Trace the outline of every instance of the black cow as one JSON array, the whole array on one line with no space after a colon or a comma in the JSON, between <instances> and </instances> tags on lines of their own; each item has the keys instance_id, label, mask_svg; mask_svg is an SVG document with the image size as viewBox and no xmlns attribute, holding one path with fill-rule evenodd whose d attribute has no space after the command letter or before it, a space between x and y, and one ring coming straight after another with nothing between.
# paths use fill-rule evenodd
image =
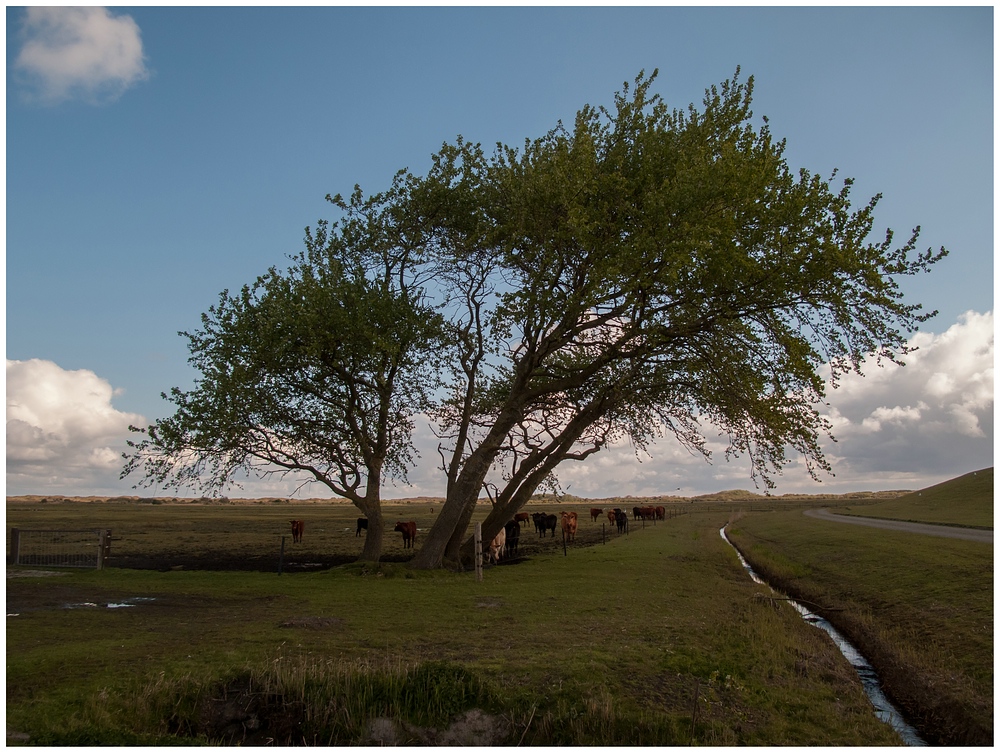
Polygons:
<instances>
[{"instance_id":1,"label":"black cow","mask_svg":"<svg viewBox=\"0 0 1000 753\"><path fill-rule=\"evenodd\" d=\"M507 557L516 554L519 545L520 529L520 523L513 520L505 524L506 540L506 547Z\"/></svg>"},{"instance_id":2,"label":"black cow","mask_svg":"<svg viewBox=\"0 0 1000 753\"><path fill-rule=\"evenodd\" d=\"M635 520L639 520L644 519L644 517L642 508L636 506L633 509L633 516Z\"/></svg>"},{"instance_id":3,"label":"black cow","mask_svg":"<svg viewBox=\"0 0 1000 753\"><path fill-rule=\"evenodd\" d=\"M553 538L555 535L555 531L558 521L557 516L553 514L533 513L533 517L536 529L539 533L541 537L545 537L547 530L551 530Z\"/></svg>"},{"instance_id":4,"label":"black cow","mask_svg":"<svg viewBox=\"0 0 1000 753\"><path fill-rule=\"evenodd\" d=\"M359 537L361 535L361 531L363 530L367 531L368 527L368 520L365 518L357 518L357 524L356 537Z\"/></svg>"},{"instance_id":5,"label":"black cow","mask_svg":"<svg viewBox=\"0 0 1000 753\"><path fill-rule=\"evenodd\" d=\"M615 516L617 529L619 533L627 532L628 522L627 514L621 510L617 510Z\"/></svg>"}]
</instances>

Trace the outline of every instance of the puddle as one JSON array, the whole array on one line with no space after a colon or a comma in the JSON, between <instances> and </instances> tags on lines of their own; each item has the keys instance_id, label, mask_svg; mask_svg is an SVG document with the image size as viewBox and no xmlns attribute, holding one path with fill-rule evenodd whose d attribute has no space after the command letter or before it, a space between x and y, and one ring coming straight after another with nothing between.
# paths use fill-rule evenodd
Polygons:
<instances>
[{"instance_id":1,"label":"puddle","mask_svg":"<svg viewBox=\"0 0 1000 753\"><path fill-rule=\"evenodd\" d=\"M124 608L128 608L137 606L155 601L155 597L134 597L117 602L110 602L103 604L88 602L64 604L61 608L68 609L95 608L117 609Z\"/></svg>"},{"instance_id":2,"label":"puddle","mask_svg":"<svg viewBox=\"0 0 1000 753\"><path fill-rule=\"evenodd\" d=\"M907 723L899 712L886 697L881 688L877 674L865 657L825 619L813 613L806 607L789 598L788 603L810 624L825 631L833 640L836 645L858 674L864 689L879 719L891 726L908 746L926 746L927 744L913 727ZM734 549L741 563L753 581L761 585L771 588L766 582L759 577L736 547L730 542L723 526L720 530L720 536Z\"/></svg>"}]
</instances>

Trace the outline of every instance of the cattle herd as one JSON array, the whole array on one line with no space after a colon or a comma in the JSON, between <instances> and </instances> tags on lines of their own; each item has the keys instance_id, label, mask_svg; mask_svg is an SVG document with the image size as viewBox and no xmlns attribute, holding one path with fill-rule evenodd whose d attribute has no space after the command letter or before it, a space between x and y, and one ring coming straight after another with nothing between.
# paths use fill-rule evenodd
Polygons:
<instances>
[{"instance_id":1,"label":"cattle herd","mask_svg":"<svg viewBox=\"0 0 1000 753\"><path fill-rule=\"evenodd\" d=\"M557 525L561 525L562 536L567 543L575 541L578 525L578 513L574 511L562 511L559 516L538 512L530 514L526 512L517 513L489 543L484 545L484 558L495 565L503 558L515 555L518 549L522 523L527 524L529 520L533 521L536 533L543 538L550 532L554 539ZM402 533L403 548L413 548L417 530L415 521L398 521L393 530ZM633 520L664 520L666 512L665 507L633 507ZM628 533L628 518L626 512L620 508L615 508L606 513L610 524L615 525L618 533ZM291 520L293 543L301 543L305 521ZM368 529L368 520L360 516L357 520L356 537ZM591 519L595 523L604 512L601 508L590 508Z\"/></svg>"}]
</instances>

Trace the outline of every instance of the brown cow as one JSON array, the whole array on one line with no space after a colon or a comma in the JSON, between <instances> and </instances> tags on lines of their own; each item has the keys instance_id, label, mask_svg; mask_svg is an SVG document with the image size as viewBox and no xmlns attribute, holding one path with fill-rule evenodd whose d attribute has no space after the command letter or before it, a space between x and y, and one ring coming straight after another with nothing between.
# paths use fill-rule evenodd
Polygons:
<instances>
[{"instance_id":1,"label":"brown cow","mask_svg":"<svg viewBox=\"0 0 1000 753\"><path fill-rule=\"evenodd\" d=\"M567 541L574 541L577 530L577 513L573 511L569 512L561 512L562 522L562 529L564 536Z\"/></svg>"},{"instance_id":2,"label":"brown cow","mask_svg":"<svg viewBox=\"0 0 1000 753\"><path fill-rule=\"evenodd\" d=\"M665 507L661 506L657 506L655 509L655 516L657 520L665 520Z\"/></svg>"},{"instance_id":3,"label":"brown cow","mask_svg":"<svg viewBox=\"0 0 1000 753\"><path fill-rule=\"evenodd\" d=\"M416 533L416 524L414 521L404 522L397 522L393 530L398 531L402 533L403 543L404 548L412 548Z\"/></svg>"},{"instance_id":4,"label":"brown cow","mask_svg":"<svg viewBox=\"0 0 1000 753\"><path fill-rule=\"evenodd\" d=\"M642 516L645 519L650 520L654 520L656 515L655 508L651 506L641 508Z\"/></svg>"},{"instance_id":5,"label":"brown cow","mask_svg":"<svg viewBox=\"0 0 1000 753\"><path fill-rule=\"evenodd\" d=\"M530 513L525 512L516 513L513 519L515 522L527 524L531 519Z\"/></svg>"},{"instance_id":6,"label":"brown cow","mask_svg":"<svg viewBox=\"0 0 1000 753\"><path fill-rule=\"evenodd\" d=\"M304 526L304 521L298 520L290 520L293 539L293 543L301 543Z\"/></svg>"},{"instance_id":7,"label":"brown cow","mask_svg":"<svg viewBox=\"0 0 1000 753\"><path fill-rule=\"evenodd\" d=\"M607 516L610 524L616 524L616 515L620 510L619 508L615 508L615 509L608 511Z\"/></svg>"},{"instance_id":8,"label":"brown cow","mask_svg":"<svg viewBox=\"0 0 1000 753\"><path fill-rule=\"evenodd\" d=\"M602 515L603 511L601 508L590 508L590 515L594 523Z\"/></svg>"}]
</instances>

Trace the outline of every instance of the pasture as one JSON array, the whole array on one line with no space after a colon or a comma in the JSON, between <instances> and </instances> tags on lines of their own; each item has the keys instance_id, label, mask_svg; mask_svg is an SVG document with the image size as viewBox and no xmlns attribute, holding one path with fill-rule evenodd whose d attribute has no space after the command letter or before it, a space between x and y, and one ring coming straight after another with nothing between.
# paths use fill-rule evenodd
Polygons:
<instances>
[{"instance_id":1,"label":"pasture","mask_svg":"<svg viewBox=\"0 0 1000 753\"><path fill-rule=\"evenodd\" d=\"M993 545L809 519L797 512L745 516L728 527L728 536L763 578L788 595L808 603L809 608L831 621L877 668L889 695L931 743L952 745L991 745L993 740L994 589ZM975 506L992 508L992 491L974 497ZM924 511L897 507L897 516L912 520ZM910 495L911 504L920 497Z\"/></svg>"},{"instance_id":2,"label":"pasture","mask_svg":"<svg viewBox=\"0 0 1000 753\"><path fill-rule=\"evenodd\" d=\"M717 533L740 505L696 505L655 525L632 522L627 536L589 519L589 504L579 506L579 533L564 555L561 540L523 532L521 556L486 569L482 583L471 573L409 571L400 535L387 536L386 554L380 566L349 564L361 549L354 508L346 505L86 505L8 505L8 526L83 525L114 530L110 568L7 581L7 721L9 741L33 744L137 744L200 743L363 744L461 741L468 744L583 745L898 745L896 733L876 719L853 671L826 636L771 599L746 576L735 555ZM398 519L417 522L417 548L435 513L416 504L387 507L387 528ZM291 519L304 520L303 543L291 545ZM281 536L287 536L285 574L276 573ZM530 508L559 512L551 503Z\"/></svg>"},{"instance_id":3,"label":"pasture","mask_svg":"<svg viewBox=\"0 0 1000 753\"><path fill-rule=\"evenodd\" d=\"M849 506L840 511L853 515L905 520L913 522L979 528L993 528L993 468L986 468L926 489L893 499L862 506Z\"/></svg>"}]
</instances>

